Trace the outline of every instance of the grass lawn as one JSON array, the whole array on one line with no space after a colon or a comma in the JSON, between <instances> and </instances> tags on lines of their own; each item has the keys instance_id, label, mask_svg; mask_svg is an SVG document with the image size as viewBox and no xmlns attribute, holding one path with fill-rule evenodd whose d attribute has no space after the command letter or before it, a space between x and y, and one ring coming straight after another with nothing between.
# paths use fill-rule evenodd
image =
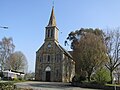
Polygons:
<instances>
[{"instance_id":1,"label":"grass lawn","mask_svg":"<svg viewBox=\"0 0 120 90\"><path fill-rule=\"evenodd\" d=\"M15 83L22 82L24 81L8 81L0 80L0 90L15 90L13 89L18 90L34 90L30 88L17 88L15 85Z\"/></svg>"},{"instance_id":2,"label":"grass lawn","mask_svg":"<svg viewBox=\"0 0 120 90\"><path fill-rule=\"evenodd\" d=\"M106 84L106 86L120 86L120 84Z\"/></svg>"}]
</instances>

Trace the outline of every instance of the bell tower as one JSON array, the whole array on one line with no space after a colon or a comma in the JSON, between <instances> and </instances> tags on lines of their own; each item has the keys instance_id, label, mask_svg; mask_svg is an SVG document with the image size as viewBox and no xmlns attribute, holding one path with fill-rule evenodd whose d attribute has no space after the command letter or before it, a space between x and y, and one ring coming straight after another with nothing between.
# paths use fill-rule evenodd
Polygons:
<instances>
[{"instance_id":1,"label":"bell tower","mask_svg":"<svg viewBox=\"0 0 120 90\"><path fill-rule=\"evenodd\" d=\"M45 41L54 41L58 43L58 32L59 30L56 25L56 21L54 13L54 7L52 7L52 10L51 14L48 25L46 26L45 37Z\"/></svg>"}]
</instances>

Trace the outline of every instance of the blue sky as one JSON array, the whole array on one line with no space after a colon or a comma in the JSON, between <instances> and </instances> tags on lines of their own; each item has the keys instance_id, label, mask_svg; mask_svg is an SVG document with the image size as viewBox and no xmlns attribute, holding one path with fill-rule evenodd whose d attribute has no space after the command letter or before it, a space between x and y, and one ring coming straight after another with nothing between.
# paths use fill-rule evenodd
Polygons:
<instances>
[{"instance_id":1,"label":"blue sky","mask_svg":"<svg viewBox=\"0 0 120 90\"><path fill-rule=\"evenodd\" d=\"M41 45L43 44L44 40L45 27L47 26L49 20L52 7L52 0L0 0L0 26L8 26L9 28L8 30L4 30L0 27L0 41L4 36L8 37L12 37L15 45L16 46L15 51L22 51L26 56L28 61L28 65L29 65L28 71L34 71L35 67L35 56L36 52ZM54 7L58 29L59 27L59 42L62 46L68 50L70 50L69 49L68 45L67 47L64 46L64 42L68 34L72 31L82 28L99 28L103 29L120 27L120 0L54 0L56 2L54 3L55 9Z\"/></svg>"}]
</instances>

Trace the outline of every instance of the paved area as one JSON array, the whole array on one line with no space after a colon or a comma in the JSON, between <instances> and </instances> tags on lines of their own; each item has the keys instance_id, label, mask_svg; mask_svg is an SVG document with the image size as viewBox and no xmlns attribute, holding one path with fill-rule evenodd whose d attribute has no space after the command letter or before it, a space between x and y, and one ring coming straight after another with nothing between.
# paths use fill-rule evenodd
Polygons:
<instances>
[{"instance_id":1,"label":"paved area","mask_svg":"<svg viewBox=\"0 0 120 90\"><path fill-rule=\"evenodd\" d=\"M35 90L99 90L97 89L89 89L85 88L73 87L69 84L71 83L67 83L55 82L23 82L21 83L16 83L17 87L20 88L31 88Z\"/></svg>"}]
</instances>

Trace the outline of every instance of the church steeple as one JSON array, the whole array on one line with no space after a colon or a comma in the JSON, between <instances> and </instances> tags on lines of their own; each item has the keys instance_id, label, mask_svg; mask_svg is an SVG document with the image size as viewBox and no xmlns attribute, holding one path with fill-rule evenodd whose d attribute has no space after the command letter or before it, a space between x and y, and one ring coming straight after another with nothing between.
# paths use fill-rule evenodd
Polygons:
<instances>
[{"instance_id":1,"label":"church steeple","mask_svg":"<svg viewBox=\"0 0 120 90\"><path fill-rule=\"evenodd\" d=\"M51 14L50 19L48 25L49 26L56 26L56 21L54 13L54 7L53 5Z\"/></svg>"},{"instance_id":2,"label":"church steeple","mask_svg":"<svg viewBox=\"0 0 120 90\"><path fill-rule=\"evenodd\" d=\"M48 25L47 24L46 30L45 41L54 41L58 43L58 32L59 30L56 25L56 21L54 13L54 5L52 8L51 14Z\"/></svg>"}]
</instances>

